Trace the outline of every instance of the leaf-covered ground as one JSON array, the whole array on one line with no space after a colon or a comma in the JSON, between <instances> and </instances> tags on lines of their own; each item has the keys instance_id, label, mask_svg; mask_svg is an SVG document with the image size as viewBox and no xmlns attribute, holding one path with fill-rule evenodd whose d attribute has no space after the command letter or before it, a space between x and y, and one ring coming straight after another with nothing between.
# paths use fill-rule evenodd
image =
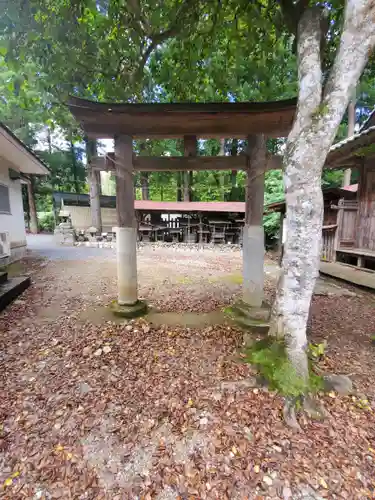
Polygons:
<instances>
[{"instance_id":1,"label":"leaf-covered ground","mask_svg":"<svg viewBox=\"0 0 375 500\"><path fill-rule=\"evenodd\" d=\"M333 393L321 397L330 416L324 423L301 419L302 433L295 433L285 426L281 418L282 400L275 394L254 386L254 375L249 367L241 363L239 331L227 325L193 328L162 326L155 327L143 320L130 323L112 322L103 308L115 295L116 284L113 254L82 260L27 261L26 265L33 277L33 286L0 316L0 496L11 499L25 498L98 499L243 499L334 498L357 499L373 498L375 486L374 347L370 339L374 332L374 296L355 290L356 296L315 296L309 328L310 339L316 342L328 341L327 353L322 365L327 371L350 374L358 392L357 397L339 397ZM139 265L140 294L160 310L182 314L187 311L206 312L222 308L240 292L241 257L238 253L180 252L162 249L140 252ZM271 295L274 282L270 279L266 289Z\"/></svg>"}]
</instances>

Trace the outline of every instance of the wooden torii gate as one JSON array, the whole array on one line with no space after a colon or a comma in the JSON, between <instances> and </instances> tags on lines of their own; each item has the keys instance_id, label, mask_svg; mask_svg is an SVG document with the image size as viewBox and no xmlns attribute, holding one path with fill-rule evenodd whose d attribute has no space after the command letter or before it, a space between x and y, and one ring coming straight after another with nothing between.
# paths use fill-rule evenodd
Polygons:
<instances>
[{"instance_id":1,"label":"wooden torii gate","mask_svg":"<svg viewBox=\"0 0 375 500\"><path fill-rule=\"evenodd\" d=\"M245 224L243 234L243 299L249 306L260 307L263 300L264 272L264 234L263 225L264 175L267 170L281 168L281 158L267 153L265 140L269 137L284 137L288 135L293 122L296 106L296 100L256 103L221 103L123 104L99 103L71 97L68 106L88 137L93 139L114 138L114 153L105 158L93 156L89 163L93 173L89 177L92 202L93 225L100 225L94 219L100 215L98 176L94 175L94 170L114 170L116 175L118 300L116 304L117 312L122 312L125 316L143 312L146 306L138 301L136 249L137 228L134 206L133 171L243 170L247 172ZM134 139L157 138L184 138L184 157L156 157L134 156L132 144ZM197 157L197 138L248 138L248 149L246 154L238 156Z\"/></svg>"}]
</instances>

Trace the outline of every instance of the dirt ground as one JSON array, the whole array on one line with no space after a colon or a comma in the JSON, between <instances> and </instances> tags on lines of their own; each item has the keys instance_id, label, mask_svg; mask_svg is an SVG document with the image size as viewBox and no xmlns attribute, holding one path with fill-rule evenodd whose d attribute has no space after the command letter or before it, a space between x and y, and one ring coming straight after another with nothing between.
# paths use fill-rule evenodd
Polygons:
<instances>
[{"instance_id":1,"label":"dirt ground","mask_svg":"<svg viewBox=\"0 0 375 500\"><path fill-rule=\"evenodd\" d=\"M320 397L330 415L323 423L299 418L303 432L295 433L285 426L281 416L282 400L277 394L255 386L252 369L241 362L241 332L224 321L222 310L241 293L241 256L239 252L206 252L143 248L139 254L140 293L158 312L158 321L150 323L148 318L129 323L113 320L105 306L116 296L116 267L113 252L88 253L87 259L73 252L50 259L29 259L23 264L34 280L32 287L0 316L0 497L12 499L175 499L303 499L334 498L356 499L375 498L375 430L374 347L370 340L374 332L374 296L362 291L328 282L325 289L349 291L315 296L309 326L310 341L328 343L326 355L321 365L326 371L349 374L355 384L356 396L340 397L334 393ZM275 280L274 264L268 263L267 296L272 297Z\"/></svg>"}]
</instances>

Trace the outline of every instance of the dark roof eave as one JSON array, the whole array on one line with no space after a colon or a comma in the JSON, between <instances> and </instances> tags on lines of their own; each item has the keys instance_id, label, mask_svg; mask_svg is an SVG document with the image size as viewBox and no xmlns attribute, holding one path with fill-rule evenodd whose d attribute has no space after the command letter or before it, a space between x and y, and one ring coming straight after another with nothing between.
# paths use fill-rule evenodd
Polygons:
<instances>
[{"instance_id":1,"label":"dark roof eave","mask_svg":"<svg viewBox=\"0 0 375 500\"><path fill-rule=\"evenodd\" d=\"M371 145L375 142L375 126L372 126L355 135L343 140L338 143L334 144L331 148L326 160L326 166L329 168L342 168L342 162L359 158L358 150Z\"/></svg>"},{"instance_id":2,"label":"dark roof eave","mask_svg":"<svg viewBox=\"0 0 375 500\"><path fill-rule=\"evenodd\" d=\"M267 112L278 111L292 108L296 108L297 100L296 98L286 100L258 102L218 102L196 103L122 103L100 102L79 98L71 95L67 104L70 108L78 108L85 109L96 112L110 112L114 114L126 113L133 114L164 113L175 113L188 112L208 113L233 112L237 113L241 112L245 113L266 111Z\"/></svg>"},{"instance_id":3,"label":"dark roof eave","mask_svg":"<svg viewBox=\"0 0 375 500\"><path fill-rule=\"evenodd\" d=\"M51 172L50 168L47 165L33 150L16 136L9 127L4 124L4 123L0 122L0 127L2 127L15 141L32 155L43 167L47 169L49 173ZM48 175L46 174L31 174L34 175Z\"/></svg>"}]
</instances>

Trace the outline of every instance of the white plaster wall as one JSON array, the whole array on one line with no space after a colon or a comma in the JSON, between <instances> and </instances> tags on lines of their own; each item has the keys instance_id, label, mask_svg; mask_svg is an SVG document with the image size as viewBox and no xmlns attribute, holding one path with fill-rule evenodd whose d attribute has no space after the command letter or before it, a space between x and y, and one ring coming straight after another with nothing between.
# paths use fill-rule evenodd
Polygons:
<instances>
[{"instance_id":1,"label":"white plaster wall","mask_svg":"<svg viewBox=\"0 0 375 500\"><path fill-rule=\"evenodd\" d=\"M0 183L9 187L10 204L11 214L0 213L0 232L4 231L9 232L11 244L11 259L22 257L24 251L26 248L26 235L23 209L22 192L20 180L10 181L7 162L0 157Z\"/></svg>"},{"instance_id":2,"label":"white plaster wall","mask_svg":"<svg viewBox=\"0 0 375 500\"><path fill-rule=\"evenodd\" d=\"M70 213L71 218L72 222L72 226L77 230L87 230L91 225L91 211L90 207L71 206L65 203L64 204L64 210ZM111 231L113 227L117 226L117 218L116 209L112 208L101 208L102 220L103 232L107 232Z\"/></svg>"}]
</instances>

